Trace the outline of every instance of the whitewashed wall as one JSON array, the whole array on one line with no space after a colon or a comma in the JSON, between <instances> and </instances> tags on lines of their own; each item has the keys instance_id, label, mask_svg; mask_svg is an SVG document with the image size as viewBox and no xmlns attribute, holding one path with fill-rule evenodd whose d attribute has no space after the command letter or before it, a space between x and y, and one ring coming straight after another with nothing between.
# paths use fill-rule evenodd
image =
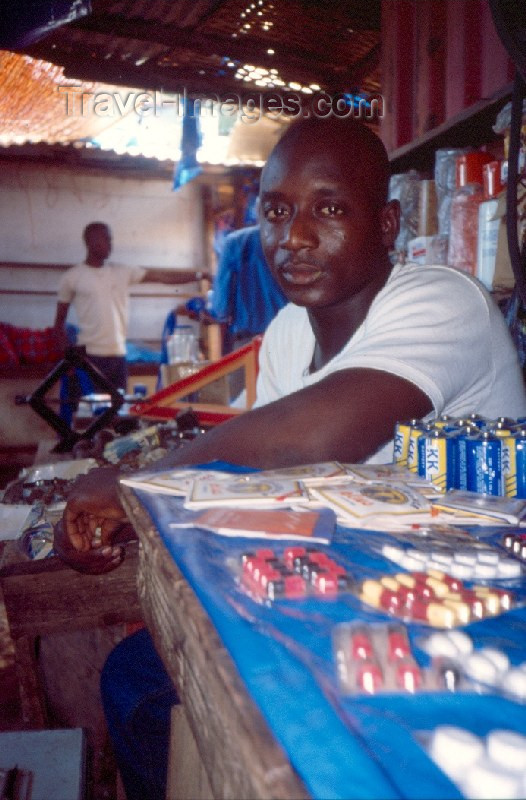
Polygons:
<instances>
[{"instance_id":1,"label":"whitewashed wall","mask_svg":"<svg viewBox=\"0 0 526 800\"><path fill-rule=\"evenodd\" d=\"M90 221L99 220L109 224L113 233L113 261L134 265L196 269L203 268L206 251L203 232L203 211L199 186L192 182L174 193L169 179L142 178L117 175L108 172L45 165L39 166L4 162L0 171L0 262L73 264L83 260L85 251L82 240L82 230ZM16 325L37 328L47 327L53 322L56 304L55 290L61 272L54 270L28 269L0 269L0 320ZM133 288L131 294L129 338L135 340L155 340L159 338L166 315L177 304L197 291L195 283L174 287L145 284ZM35 294L1 294L2 290L26 290ZM72 313L70 320L76 322Z\"/></svg>"}]
</instances>

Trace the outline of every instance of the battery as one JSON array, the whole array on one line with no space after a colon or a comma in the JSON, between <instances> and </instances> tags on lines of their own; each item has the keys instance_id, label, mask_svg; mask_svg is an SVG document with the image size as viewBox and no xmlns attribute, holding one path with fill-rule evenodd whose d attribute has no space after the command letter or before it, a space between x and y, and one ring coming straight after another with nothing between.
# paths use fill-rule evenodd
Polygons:
<instances>
[{"instance_id":1,"label":"battery","mask_svg":"<svg viewBox=\"0 0 526 800\"><path fill-rule=\"evenodd\" d=\"M407 461L411 428L411 423L405 423L397 422L395 427L393 459L395 463L405 467L407 466Z\"/></svg>"},{"instance_id":2,"label":"battery","mask_svg":"<svg viewBox=\"0 0 526 800\"><path fill-rule=\"evenodd\" d=\"M463 490L467 490L467 438L471 435L477 435L478 429L471 423L459 428L452 434L453 446L455 452L454 463L453 488Z\"/></svg>"},{"instance_id":3,"label":"battery","mask_svg":"<svg viewBox=\"0 0 526 800\"><path fill-rule=\"evenodd\" d=\"M409 436L409 440L407 464L408 469L414 473L418 473L419 464L418 457L418 441L428 426L418 420L414 420L414 425L412 424Z\"/></svg>"},{"instance_id":4,"label":"battery","mask_svg":"<svg viewBox=\"0 0 526 800\"><path fill-rule=\"evenodd\" d=\"M502 440L490 432L481 431L476 434L469 434L466 438L466 490L491 495L503 495L502 476Z\"/></svg>"},{"instance_id":5,"label":"battery","mask_svg":"<svg viewBox=\"0 0 526 800\"><path fill-rule=\"evenodd\" d=\"M485 428L487 422L486 418L475 413L471 413L468 417L470 424L474 424L477 428L481 429Z\"/></svg>"},{"instance_id":6,"label":"battery","mask_svg":"<svg viewBox=\"0 0 526 800\"><path fill-rule=\"evenodd\" d=\"M486 426L487 429L513 429L517 427L517 421L512 418L500 416L494 420L487 421Z\"/></svg>"},{"instance_id":7,"label":"battery","mask_svg":"<svg viewBox=\"0 0 526 800\"><path fill-rule=\"evenodd\" d=\"M441 429L452 426L455 420L451 417L444 414L430 421L435 428L439 428Z\"/></svg>"},{"instance_id":8,"label":"battery","mask_svg":"<svg viewBox=\"0 0 526 800\"><path fill-rule=\"evenodd\" d=\"M516 429L516 425L514 421L501 417L496 420L488 421L486 425L485 430L493 433L500 438L504 438L511 435Z\"/></svg>"},{"instance_id":9,"label":"battery","mask_svg":"<svg viewBox=\"0 0 526 800\"><path fill-rule=\"evenodd\" d=\"M503 484L504 492L506 496L511 497L526 498L526 428L519 428L510 435L502 440L502 462Z\"/></svg>"},{"instance_id":10,"label":"battery","mask_svg":"<svg viewBox=\"0 0 526 800\"><path fill-rule=\"evenodd\" d=\"M418 453L418 471L420 475L437 486L440 490L445 491L454 487L455 463L456 454L454 440L451 436L439 428L434 428L423 432L417 443Z\"/></svg>"},{"instance_id":11,"label":"battery","mask_svg":"<svg viewBox=\"0 0 526 800\"><path fill-rule=\"evenodd\" d=\"M411 432L413 428L420 428L421 425L421 421L417 419L413 419L408 422L397 422L395 427L394 442L394 462L404 467L408 467L408 460Z\"/></svg>"}]
</instances>

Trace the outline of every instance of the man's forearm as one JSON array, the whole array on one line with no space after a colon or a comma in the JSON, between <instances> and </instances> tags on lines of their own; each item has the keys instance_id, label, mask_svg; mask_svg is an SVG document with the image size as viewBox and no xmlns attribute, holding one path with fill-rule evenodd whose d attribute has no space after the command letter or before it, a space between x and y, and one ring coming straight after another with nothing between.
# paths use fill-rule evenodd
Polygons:
<instances>
[{"instance_id":1,"label":"man's forearm","mask_svg":"<svg viewBox=\"0 0 526 800\"><path fill-rule=\"evenodd\" d=\"M336 372L319 382L226 421L167 456L164 467L189 465L219 460L248 467L273 468L335 460L350 463L357 463L371 455L392 438L396 421L400 419L422 418L433 409L430 399L412 383L383 371L363 369L350 369Z\"/></svg>"},{"instance_id":2,"label":"man's forearm","mask_svg":"<svg viewBox=\"0 0 526 800\"><path fill-rule=\"evenodd\" d=\"M170 452L153 466L157 469L167 469L174 467L208 463L217 460L244 466L265 468L272 466L279 466L283 455L283 449L278 441L268 432L267 436L261 434L261 421L259 425L255 414L248 412L248 416L244 414L240 417L221 424L175 450ZM251 423L255 424L256 431L251 429Z\"/></svg>"},{"instance_id":3,"label":"man's forearm","mask_svg":"<svg viewBox=\"0 0 526 800\"><path fill-rule=\"evenodd\" d=\"M205 279L209 281L211 277L209 272L205 270L157 269L153 268L147 270L142 282L150 282L176 285L181 284L199 281Z\"/></svg>"},{"instance_id":4,"label":"man's forearm","mask_svg":"<svg viewBox=\"0 0 526 800\"><path fill-rule=\"evenodd\" d=\"M61 330L64 328L67 317L69 306L69 304L59 302L57 305L54 326L57 330Z\"/></svg>"}]
</instances>

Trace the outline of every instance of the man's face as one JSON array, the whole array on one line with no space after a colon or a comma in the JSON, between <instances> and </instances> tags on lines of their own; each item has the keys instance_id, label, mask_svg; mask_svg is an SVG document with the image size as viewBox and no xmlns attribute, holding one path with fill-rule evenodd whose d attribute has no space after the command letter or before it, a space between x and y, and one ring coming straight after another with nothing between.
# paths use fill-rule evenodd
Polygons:
<instances>
[{"instance_id":1,"label":"man's face","mask_svg":"<svg viewBox=\"0 0 526 800\"><path fill-rule=\"evenodd\" d=\"M112 247L112 240L109 228L105 226L97 226L90 229L86 236L86 245L89 252L92 256L104 262L110 255Z\"/></svg>"},{"instance_id":2,"label":"man's face","mask_svg":"<svg viewBox=\"0 0 526 800\"><path fill-rule=\"evenodd\" d=\"M286 148L271 155L262 177L260 197L260 235L265 256L276 280L290 301L311 308L321 308L345 302L355 296L376 279L385 262L385 237L381 236L384 211L374 191L369 191L364 176L367 170L359 162L354 168L348 161L353 158L352 152L338 155L322 145L314 152L302 152L302 147Z\"/></svg>"}]
</instances>

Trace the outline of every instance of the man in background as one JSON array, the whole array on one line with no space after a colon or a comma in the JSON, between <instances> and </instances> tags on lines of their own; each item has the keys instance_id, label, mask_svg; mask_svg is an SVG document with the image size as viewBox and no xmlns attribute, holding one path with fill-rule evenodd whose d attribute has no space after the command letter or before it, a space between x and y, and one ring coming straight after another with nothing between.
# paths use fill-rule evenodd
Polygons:
<instances>
[{"instance_id":1,"label":"man in background","mask_svg":"<svg viewBox=\"0 0 526 800\"><path fill-rule=\"evenodd\" d=\"M209 276L201 271L135 267L106 263L112 251L112 237L109 225L97 221L87 225L82 235L87 250L84 262L68 269L59 282L55 326L63 341L67 341L65 325L70 305L74 305L79 327L78 344L85 346L87 357L117 389L122 389L125 393L127 386L126 339L129 311L129 287L134 284L149 282L168 284L181 284L196 281Z\"/></svg>"}]
</instances>

